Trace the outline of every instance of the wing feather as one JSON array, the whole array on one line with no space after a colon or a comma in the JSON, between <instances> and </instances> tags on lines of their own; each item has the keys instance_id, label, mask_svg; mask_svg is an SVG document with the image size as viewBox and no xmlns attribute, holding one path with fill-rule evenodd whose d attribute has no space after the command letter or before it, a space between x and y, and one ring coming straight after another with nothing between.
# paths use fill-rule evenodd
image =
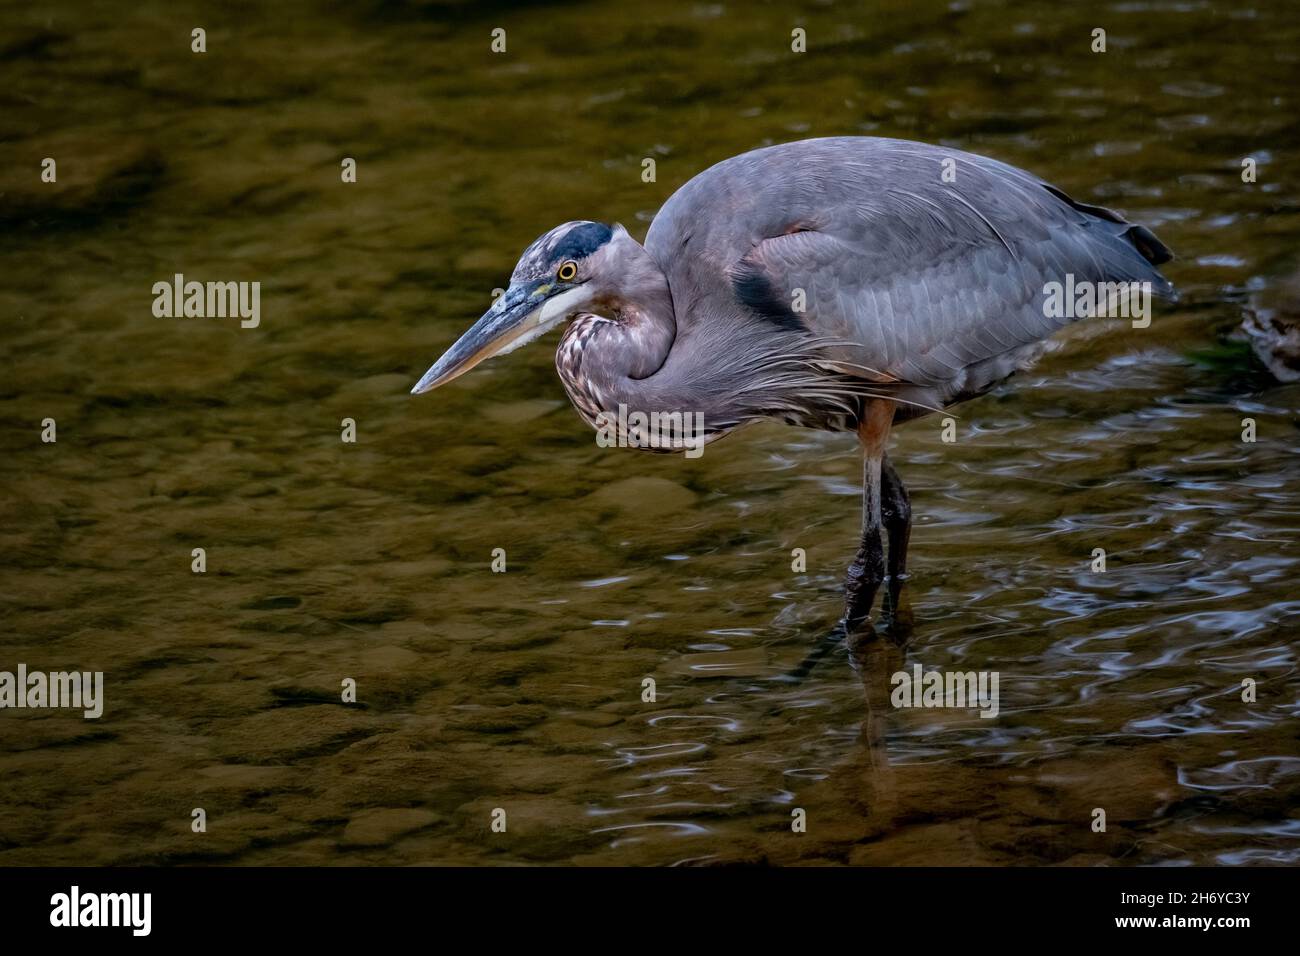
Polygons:
<instances>
[{"instance_id":1,"label":"wing feather","mask_svg":"<svg viewBox=\"0 0 1300 956\"><path fill-rule=\"evenodd\" d=\"M918 143L865 137L842 137L775 146L734 157L700 174L670 198L653 222L645 244L668 275L681 327L699 319L685 305L729 303L785 328L801 328L820 341L839 343L828 351L834 359L916 385L941 385L962 378L968 368L1040 341L1071 320L1049 316L1043 306L1044 286L1073 274L1076 282L1148 281L1156 295L1170 295L1173 289L1154 267L1171 255L1151 232L1106 209L1077 202L1028 173L986 157ZM797 288L806 292L806 312L792 309ZM945 159L955 161L955 180L944 182Z\"/></svg>"}]
</instances>

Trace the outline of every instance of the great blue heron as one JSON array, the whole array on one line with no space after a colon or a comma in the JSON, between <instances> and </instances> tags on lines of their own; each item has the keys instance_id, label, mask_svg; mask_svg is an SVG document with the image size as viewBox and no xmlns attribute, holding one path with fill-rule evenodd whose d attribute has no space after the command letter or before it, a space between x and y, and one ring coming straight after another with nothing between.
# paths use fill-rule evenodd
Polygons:
<instances>
[{"instance_id":1,"label":"great blue heron","mask_svg":"<svg viewBox=\"0 0 1300 956\"><path fill-rule=\"evenodd\" d=\"M1173 287L1154 267L1172 255L1150 230L1104 208L1081 203L1027 172L988 158L952 149L885 138L837 137L770 146L727 159L691 179L664 203L641 245L622 227L581 220L563 224L542 235L521 255L508 288L423 376L411 392L422 393L459 376L490 356L511 351L572 317L555 357L561 380L579 414L594 426L608 422L620 408L663 415L701 413L708 440L750 421L770 418L813 428L856 431L864 450L863 541L846 575L846 626L865 622L887 570L893 601L904 579L911 518L909 495L884 452L891 426L981 394L1037 357L1047 336L1079 316L1044 306L1047 284L1147 283L1157 296L1169 297ZM886 570L882 529L890 545Z\"/></svg>"}]
</instances>

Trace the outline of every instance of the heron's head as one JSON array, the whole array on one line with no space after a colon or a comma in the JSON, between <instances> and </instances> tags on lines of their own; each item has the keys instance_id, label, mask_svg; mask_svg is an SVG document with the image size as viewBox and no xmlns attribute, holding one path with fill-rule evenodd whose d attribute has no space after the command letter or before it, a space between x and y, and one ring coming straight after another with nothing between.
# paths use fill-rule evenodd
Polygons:
<instances>
[{"instance_id":1,"label":"heron's head","mask_svg":"<svg viewBox=\"0 0 1300 956\"><path fill-rule=\"evenodd\" d=\"M620 225L611 226L591 221L573 221L554 228L537 239L522 254L512 274L510 284L483 316L444 353L412 389L412 394L424 393L461 375L489 357L509 352L539 337L602 297L616 268L618 247L623 240L635 244Z\"/></svg>"}]
</instances>

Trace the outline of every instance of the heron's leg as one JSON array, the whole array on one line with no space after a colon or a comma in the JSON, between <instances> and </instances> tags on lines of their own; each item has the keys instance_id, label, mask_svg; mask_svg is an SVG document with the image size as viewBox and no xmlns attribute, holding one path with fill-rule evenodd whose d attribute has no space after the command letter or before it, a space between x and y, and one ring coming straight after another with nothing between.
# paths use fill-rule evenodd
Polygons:
<instances>
[{"instance_id":1,"label":"heron's leg","mask_svg":"<svg viewBox=\"0 0 1300 956\"><path fill-rule=\"evenodd\" d=\"M862 542L854 560L848 568L845 585L846 599L845 623L849 631L853 631L868 618L877 591L884 578L884 550L881 538L882 528L882 466L885 445L894 413L894 404L883 400L872 400L867 403L858 432L864 454L863 522Z\"/></svg>"},{"instance_id":2,"label":"heron's leg","mask_svg":"<svg viewBox=\"0 0 1300 956\"><path fill-rule=\"evenodd\" d=\"M907 554L911 527L911 513L910 496L900 477L887 456L883 456L881 469L882 481L882 519L887 532L889 549L888 560L888 574L891 579L905 578Z\"/></svg>"},{"instance_id":3,"label":"heron's leg","mask_svg":"<svg viewBox=\"0 0 1300 956\"><path fill-rule=\"evenodd\" d=\"M903 590L907 580L906 566L911 526L911 514L910 495L887 456L882 459L882 518L888 538L888 601L894 626L909 630L912 624L910 607L903 604Z\"/></svg>"}]
</instances>

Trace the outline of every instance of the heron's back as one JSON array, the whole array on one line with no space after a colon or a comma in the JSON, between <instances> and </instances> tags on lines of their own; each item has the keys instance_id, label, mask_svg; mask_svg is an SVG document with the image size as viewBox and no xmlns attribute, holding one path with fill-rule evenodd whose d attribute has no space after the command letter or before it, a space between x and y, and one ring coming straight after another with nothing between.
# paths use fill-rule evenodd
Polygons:
<instances>
[{"instance_id":1,"label":"heron's back","mask_svg":"<svg viewBox=\"0 0 1300 956\"><path fill-rule=\"evenodd\" d=\"M869 369L871 375L928 388L947 400L974 394L1011 371L1024 351L1072 320L1044 307L1047 283L1148 282L1154 295L1171 296L1173 286L1154 268L1171 254L1150 231L1102 208L1084 205L1022 170L975 154L908 141L865 137L842 137L801 141L752 151L719 163L690 180L667 201L650 226L645 245L667 275L683 336L712 314L737 315L833 343L829 350L847 366Z\"/></svg>"}]
</instances>

